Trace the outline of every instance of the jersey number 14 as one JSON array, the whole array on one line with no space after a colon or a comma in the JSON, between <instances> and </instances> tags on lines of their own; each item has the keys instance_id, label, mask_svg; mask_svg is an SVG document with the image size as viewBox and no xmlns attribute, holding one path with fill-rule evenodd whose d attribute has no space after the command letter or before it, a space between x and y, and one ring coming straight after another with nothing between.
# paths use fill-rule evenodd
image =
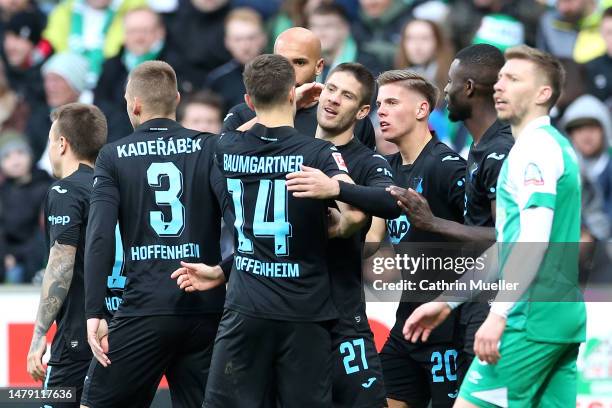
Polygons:
<instances>
[{"instance_id":1,"label":"jersey number 14","mask_svg":"<svg viewBox=\"0 0 612 408\"><path fill-rule=\"evenodd\" d=\"M287 218L287 192L284 180L260 180L252 225L253 235L258 238L274 238L275 256L289 256L289 242L288 238L292 236L292 227ZM228 190L232 197L235 210L235 226L238 238L238 245L237 250L243 253L252 254L254 250L253 243L244 233L244 187L241 180L229 178L227 182ZM266 214L273 198L273 221L266 221Z\"/></svg>"}]
</instances>

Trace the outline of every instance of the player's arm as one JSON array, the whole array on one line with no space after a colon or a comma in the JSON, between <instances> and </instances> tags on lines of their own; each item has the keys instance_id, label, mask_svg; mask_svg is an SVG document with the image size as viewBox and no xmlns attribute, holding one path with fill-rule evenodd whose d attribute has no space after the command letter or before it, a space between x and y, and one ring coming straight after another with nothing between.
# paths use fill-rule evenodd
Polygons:
<instances>
[{"instance_id":1,"label":"player's arm","mask_svg":"<svg viewBox=\"0 0 612 408\"><path fill-rule=\"evenodd\" d=\"M399 215L401 210L396 206L394 198L382 187L358 186L351 181L341 178L327 176L319 170L306 166L302 166L302 171L291 173L287 175L287 188L295 197L325 199L334 199L360 209L366 213L385 218L395 218Z\"/></svg>"},{"instance_id":2,"label":"player's arm","mask_svg":"<svg viewBox=\"0 0 612 408\"><path fill-rule=\"evenodd\" d=\"M90 201L89 221L86 236L85 259L85 309L87 321L87 330L88 342L96 359L105 367L111 362L106 355L108 348L105 342L107 332L106 323L104 319L104 299L106 292L106 279L114 264L115 234L115 229L118 219L120 196L112 162L108 156L107 149L103 148L100 152L94 172L94 184Z\"/></svg>"},{"instance_id":3,"label":"player's arm","mask_svg":"<svg viewBox=\"0 0 612 408\"><path fill-rule=\"evenodd\" d=\"M492 227L468 226L454 221L436 217L432 212L426 199L420 194L412 189L404 189L396 186L390 187L390 192L394 198L398 200L398 205L407 215L412 225L420 229L444 235L454 240L467 242L474 241L495 241L495 229ZM494 200L491 205L494 207Z\"/></svg>"},{"instance_id":4,"label":"player's arm","mask_svg":"<svg viewBox=\"0 0 612 408\"><path fill-rule=\"evenodd\" d=\"M372 217L372 220L370 228L367 233L366 238L363 257L368 258L375 254L380 247L380 245L384 238L386 233L386 227L385 220L381 218L377 217Z\"/></svg>"},{"instance_id":5,"label":"player's arm","mask_svg":"<svg viewBox=\"0 0 612 408\"><path fill-rule=\"evenodd\" d=\"M363 227L367 220L367 216L360 210L346 203L336 200L336 204L339 211L339 218L330 226L329 235L331 237L348 237L359 231ZM334 181L342 182L352 184L353 180L346 174L337 174L330 178ZM323 173L321 172L322 175L326 177Z\"/></svg>"},{"instance_id":6,"label":"player's arm","mask_svg":"<svg viewBox=\"0 0 612 408\"><path fill-rule=\"evenodd\" d=\"M495 241L495 231L493 227L468 226L458 222L435 216L432 212L426 199L420 194L412 189L405 189L398 187L393 187L389 190L409 219L412 225L420 229L443 235L454 240L467 242L482 241ZM439 190L448 194L447 199L456 210L458 214L463 214L465 203L465 161L457 156L455 160L442 160L439 165L439 172L436 176L440 185ZM446 155L442 159L450 157Z\"/></svg>"},{"instance_id":7,"label":"player's arm","mask_svg":"<svg viewBox=\"0 0 612 408\"><path fill-rule=\"evenodd\" d=\"M556 189L558 180L563 174L564 161L562 149L555 143L551 143L549 137L542 137L536 140L531 150L525 153L523 158L519 157L515 166L508 170L508 176L516 187L516 204L519 208L520 230L518 237L512 243L508 257L501 272L504 279L516 285L512 290L500 290L497 295L487 318L475 336L474 351L480 359L492 364L499 360L499 341L505 327L508 313L523 296L535 279L548 249L551 236L557 193Z\"/></svg>"},{"instance_id":8,"label":"player's arm","mask_svg":"<svg viewBox=\"0 0 612 408\"><path fill-rule=\"evenodd\" d=\"M530 286L534 280L548 248L554 213L553 209L542 207L532 207L520 211L521 232L509 255L508 259L503 268L501 275L511 283L517 283L516 290L500 290L492 304L488 317L477 332L475 337L474 350L479 359L491 364L495 364L501 356L499 352L499 342L506 325L506 319L509 312Z\"/></svg>"},{"instance_id":9,"label":"player's arm","mask_svg":"<svg viewBox=\"0 0 612 408\"><path fill-rule=\"evenodd\" d=\"M61 244L56 241L50 249L48 262L43 279L39 306L36 317L35 327L27 360L27 370L35 381L42 381L45 376L45 370L42 364L42 357L45 353L47 344L46 335L65 301L72 281L77 246Z\"/></svg>"},{"instance_id":10,"label":"player's arm","mask_svg":"<svg viewBox=\"0 0 612 408\"><path fill-rule=\"evenodd\" d=\"M207 265L203 263L189 263L181 261L181 267L172 272L171 278L176 280L180 289L189 292L208 290L226 283L229 279L233 263L234 255L232 254L224 259L217 265ZM226 182L217 164L216 160L213 160L209 177L210 185L225 222L228 225L234 225L235 217L231 211L226 186Z\"/></svg>"}]
</instances>

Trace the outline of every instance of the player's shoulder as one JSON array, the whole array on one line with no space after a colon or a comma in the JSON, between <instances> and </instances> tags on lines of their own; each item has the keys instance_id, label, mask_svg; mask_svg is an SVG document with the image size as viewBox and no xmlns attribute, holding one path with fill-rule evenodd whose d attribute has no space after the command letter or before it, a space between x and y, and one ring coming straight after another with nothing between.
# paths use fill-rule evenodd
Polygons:
<instances>
[{"instance_id":1,"label":"player's shoulder","mask_svg":"<svg viewBox=\"0 0 612 408\"><path fill-rule=\"evenodd\" d=\"M528 133L522 135L516 143L513 149L515 158L529 157L534 159L539 157L544 158L559 155L565 143L569 146L569 142L552 126L545 126L530 130Z\"/></svg>"},{"instance_id":2,"label":"player's shoulder","mask_svg":"<svg viewBox=\"0 0 612 408\"><path fill-rule=\"evenodd\" d=\"M255 112L249 108L247 104L243 102L239 104L232 107L228 112L224 118L223 122L230 120L239 120L243 123L248 121L255 117Z\"/></svg>"},{"instance_id":3,"label":"player's shoulder","mask_svg":"<svg viewBox=\"0 0 612 408\"><path fill-rule=\"evenodd\" d=\"M465 161L459 154L444 143L438 140L436 140L430 151L431 162L444 165L446 164L461 163L465 164Z\"/></svg>"},{"instance_id":4,"label":"player's shoulder","mask_svg":"<svg viewBox=\"0 0 612 408\"><path fill-rule=\"evenodd\" d=\"M92 187L92 179L89 179L88 185L84 179L73 177L72 175L63 179L57 180L50 185L48 192L48 198L49 202L61 202L88 199L88 197Z\"/></svg>"}]
</instances>

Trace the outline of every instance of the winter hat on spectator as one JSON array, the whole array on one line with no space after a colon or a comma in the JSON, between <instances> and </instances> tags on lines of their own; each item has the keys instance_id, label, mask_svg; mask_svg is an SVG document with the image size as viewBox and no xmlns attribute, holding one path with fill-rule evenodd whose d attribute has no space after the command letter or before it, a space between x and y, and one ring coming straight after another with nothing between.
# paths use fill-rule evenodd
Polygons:
<instances>
[{"instance_id":1,"label":"winter hat on spectator","mask_svg":"<svg viewBox=\"0 0 612 408\"><path fill-rule=\"evenodd\" d=\"M42 32L44 28L41 23L40 16L36 13L24 11L17 13L11 17L9 21L6 23L5 30L13 33L22 38L30 41L34 45L38 44L41 39Z\"/></svg>"},{"instance_id":2,"label":"winter hat on spectator","mask_svg":"<svg viewBox=\"0 0 612 408\"><path fill-rule=\"evenodd\" d=\"M25 152L31 156L32 152L30 147L25 137L20 133L13 131L8 130L0 134L0 161L1 161L12 152L16 150L20 150Z\"/></svg>"},{"instance_id":3,"label":"winter hat on spectator","mask_svg":"<svg viewBox=\"0 0 612 408\"><path fill-rule=\"evenodd\" d=\"M79 93L83 92L87 86L87 80L89 68L89 63L87 59L80 55L72 52L63 52L65 53L54 54L42 67L43 76L49 73L54 73L65 79L73 89Z\"/></svg>"}]
</instances>

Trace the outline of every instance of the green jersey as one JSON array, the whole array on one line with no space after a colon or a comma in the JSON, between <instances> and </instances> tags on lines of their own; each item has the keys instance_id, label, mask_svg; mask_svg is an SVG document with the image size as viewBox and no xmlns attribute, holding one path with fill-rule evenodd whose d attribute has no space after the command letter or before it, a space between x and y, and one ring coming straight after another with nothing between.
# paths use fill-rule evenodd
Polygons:
<instances>
[{"instance_id":1,"label":"green jersey","mask_svg":"<svg viewBox=\"0 0 612 408\"><path fill-rule=\"evenodd\" d=\"M568 140L550 125L550 118L546 116L535 119L526 126L503 165L498 180L496 210L496 228L497 240L500 244L500 265L503 269L511 250L521 250L520 245L530 245L526 243L516 244L523 228L537 228L537 226L521 226L520 211L535 207L546 207L554 212L551 232L547 250L534 279L519 302L514 305L508 314L507 325L517 330L526 330L528 339L536 341L571 343L585 341L586 313L578 285L578 244L580 236L580 220L581 198L580 173L576 156ZM517 271L505 271L506 276Z\"/></svg>"}]
</instances>

